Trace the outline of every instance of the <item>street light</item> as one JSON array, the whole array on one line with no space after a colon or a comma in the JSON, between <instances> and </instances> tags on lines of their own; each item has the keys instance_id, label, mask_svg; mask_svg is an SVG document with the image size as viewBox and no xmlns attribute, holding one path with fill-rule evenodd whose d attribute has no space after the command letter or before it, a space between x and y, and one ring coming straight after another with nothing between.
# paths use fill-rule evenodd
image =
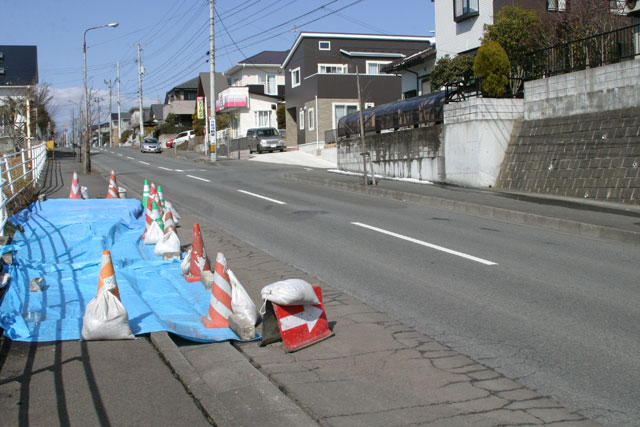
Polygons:
<instances>
[{"instance_id":1,"label":"street light","mask_svg":"<svg viewBox=\"0 0 640 427\"><path fill-rule=\"evenodd\" d=\"M84 172L87 173L91 172L90 155L90 138L89 107L89 103L87 81L86 51L86 36L88 31L96 29L110 27L115 28L120 24L116 22L89 28L84 31L83 52L84 76L85 105L86 111L85 110L86 129L85 151L84 166Z\"/></svg>"}]
</instances>

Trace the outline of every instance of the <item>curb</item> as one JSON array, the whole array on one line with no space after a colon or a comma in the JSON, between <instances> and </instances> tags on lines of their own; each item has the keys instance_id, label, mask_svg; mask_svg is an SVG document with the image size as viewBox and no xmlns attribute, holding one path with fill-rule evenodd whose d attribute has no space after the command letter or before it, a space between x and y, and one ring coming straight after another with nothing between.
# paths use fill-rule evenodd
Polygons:
<instances>
[{"instance_id":1,"label":"curb","mask_svg":"<svg viewBox=\"0 0 640 427\"><path fill-rule=\"evenodd\" d=\"M541 228L553 231L568 233L590 238L606 239L628 243L640 243L640 233L587 223L550 217L518 211L481 205L453 200L398 191L367 187L357 184L337 182L329 179L312 177L296 174L284 173L283 178L294 181L349 191L354 191L375 196L380 196L406 202L477 216L488 218L509 223Z\"/></svg>"},{"instance_id":2,"label":"curb","mask_svg":"<svg viewBox=\"0 0 640 427\"><path fill-rule=\"evenodd\" d=\"M176 377L183 385L212 424L218 426L237 426L238 424L233 417L219 401L213 398L214 394L192 365L188 361L176 345L171 339L166 331L150 333L150 338L151 342L158 352L160 356L172 370Z\"/></svg>"}]
</instances>

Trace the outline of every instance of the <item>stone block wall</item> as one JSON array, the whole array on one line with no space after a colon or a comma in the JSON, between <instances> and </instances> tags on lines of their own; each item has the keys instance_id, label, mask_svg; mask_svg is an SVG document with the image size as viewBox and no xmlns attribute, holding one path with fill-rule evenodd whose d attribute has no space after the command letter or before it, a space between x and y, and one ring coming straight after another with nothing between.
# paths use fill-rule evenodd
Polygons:
<instances>
[{"instance_id":1,"label":"stone block wall","mask_svg":"<svg viewBox=\"0 0 640 427\"><path fill-rule=\"evenodd\" d=\"M541 193L563 196L578 197L638 205L640 201L640 107L629 108L525 121L521 123L520 129L515 132L508 147L496 186L510 190Z\"/></svg>"}]
</instances>

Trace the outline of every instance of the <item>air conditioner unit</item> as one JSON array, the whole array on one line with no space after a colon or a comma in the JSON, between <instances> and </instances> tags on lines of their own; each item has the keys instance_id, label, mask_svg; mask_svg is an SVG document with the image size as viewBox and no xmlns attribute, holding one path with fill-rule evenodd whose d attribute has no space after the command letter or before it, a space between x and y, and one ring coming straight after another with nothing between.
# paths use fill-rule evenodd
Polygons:
<instances>
[{"instance_id":1,"label":"air conditioner unit","mask_svg":"<svg viewBox=\"0 0 640 427\"><path fill-rule=\"evenodd\" d=\"M634 0L626 0L625 3L625 12L629 15L636 16L640 16L640 1Z\"/></svg>"}]
</instances>

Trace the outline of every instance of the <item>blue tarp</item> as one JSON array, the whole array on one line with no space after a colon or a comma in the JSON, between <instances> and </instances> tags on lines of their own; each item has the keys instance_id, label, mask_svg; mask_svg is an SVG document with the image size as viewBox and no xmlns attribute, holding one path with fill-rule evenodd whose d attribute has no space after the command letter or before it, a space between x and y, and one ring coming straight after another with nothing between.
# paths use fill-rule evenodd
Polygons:
<instances>
[{"instance_id":1,"label":"blue tarp","mask_svg":"<svg viewBox=\"0 0 640 427\"><path fill-rule=\"evenodd\" d=\"M52 199L44 202L37 202L9 219L17 226L21 226L24 231L15 233L12 243L3 248L4 252L13 251L13 263L5 268L12 278L0 305L0 323L5 335L13 340L39 342L80 339L84 312L87 304L96 294L102 251L110 249L122 302L128 312L130 325L135 335L165 330L195 341L208 342L240 339L229 329L205 329L200 320L208 311L210 294L200 282L188 283L181 274L179 261L165 261L153 254L153 245L145 246L140 238L144 229L144 220L140 201L133 199L100 199L82 200ZM43 292L30 292L30 281L38 277L46 279Z\"/></svg>"}]
</instances>

